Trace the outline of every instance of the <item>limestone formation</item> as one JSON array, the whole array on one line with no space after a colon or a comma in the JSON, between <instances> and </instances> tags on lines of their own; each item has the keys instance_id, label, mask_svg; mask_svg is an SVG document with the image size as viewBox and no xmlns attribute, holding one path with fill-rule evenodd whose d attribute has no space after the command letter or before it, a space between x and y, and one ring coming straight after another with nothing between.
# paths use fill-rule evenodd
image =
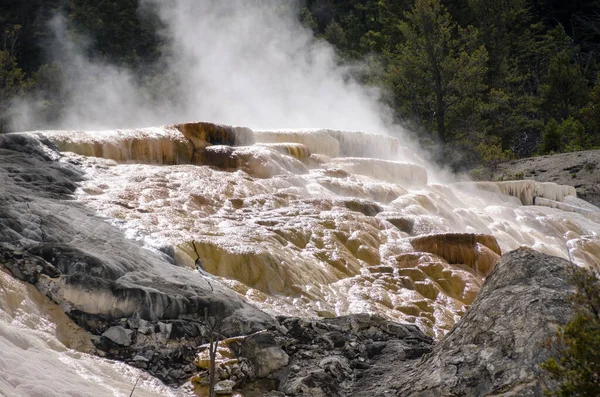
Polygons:
<instances>
[{"instance_id":1,"label":"limestone formation","mask_svg":"<svg viewBox=\"0 0 600 397\"><path fill-rule=\"evenodd\" d=\"M261 348L249 347L238 350L239 359L259 363L266 359L263 353L266 349L283 349L289 357L289 363L278 370L267 370L253 373L239 389L258 394L276 390L288 396L350 396L365 397L390 395L405 396L542 396L545 389L557 387L538 366L551 355L545 342L554 335L558 325L566 323L574 313L568 296L574 290L567 280L567 269L571 264L564 260L539 253L530 249L520 249L504 255L489 277L471 308L446 337L436 344L413 326L394 323L373 315L357 315L321 320L279 317L279 328L252 336Z\"/></svg>"},{"instance_id":2,"label":"limestone formation","mask_svg":"<svg viewBox=\"0 0 600 397\"><path fill-rule=\"evenodd\" d=\"M209 308L211 316L223 321L222 334L233 336L261 330L274 323L272 318L250 305L218 281L204 274L190 272L174 265L171 258L144 250L134 241L124 238L121 231L74 202L70 196L82 176L74 167L51 160L54 152L46 150L40 141L25 135L12 134L0 136L0 172L3 188L0 192L0 256L3 266L17 278L29 282L64 309L75 322L95 336L96 348L111 357L127 360L170 382L179 382L193 372L193 348L203 337L200 324L204 307ZM140 360L138 356L145 357L148 361Z\"/></svg>"},{"instance_id":3,"label":"limestone formation","mask_svg":"<svg viewBox=\"0 0 600 397\"><path fill-rule=\"evenodd\" d=\"M439 256L451 264L464 264L487 276L492 270L501 253L500 248L495 238L489 235L458 233L446 233L444 234L434 234L415 237L410 240L412 245L416 251L428 252Z\"/></svg>"},{"instance_id":4,"label":"limestone formation","mask_svg":"<svg viewBox=\"0 0 600 397\"><path fill-rule=\"evenodd\" d=\"M242 388L248 397L268 391L273 395L386 395L416 384L415 392L426 396L429 389L443 394L498 393L537 383L534 362L521 334L551 314L528 297L534 296L551 310L565 303L561 293L552 291L558 303L546 299L545 281L529 263L554 263L534 253L527 261L510 253L497 267L513 259L521 266L508 272L494 269L499 254L526 245L552 255L568 257L581 266L594 266L600 256L599 224L589 215L596 210L576 200L569 188L526 181L486 185L483 191L472 184L449 186L429 182L421 162L405 154L394 139L365 134L329 131L259 132L207 123L189 123L152 129L99 132L44 132L0 135L0 259L5 280L25 280L88 333L87 350L144 370L170 384L180 384L194 374L193 384L206 384L206 361L200 346L208 340L204 310L220 324L218 333L228 338L218 371L221 392ZM0 335L8 335L11 363L21 343L6 320L23 319L25 328L35 324L5 310L17 306L10 295L0 295ZM506 281L502 288L491 287L474 301L487 274L487 287ZM537 325L534 339L550 333L550 327ZM420 358L429 378L421 378L415 366ZM511 279L527 268L527 277ZM456 365L458 375L443 372ZM452 329L463 315L466 322ZM434 348L432 337L443 342ZM525 312L532 305L537 313ZM583 210L566 212L574 206Z\"/></svg>"},{"instance_id":5,"label":"limestone formation","mask_svg":"<svg viewBox=\"0 0 600 397\"><path fill-rule=\"evenodd\" d=\"M397 184L401 186L422 185L427 184L428 177L427 172L424 167L416 164L369 158L342 157L340 158L332 159L326 168L341 169L349 173L363 175L379 180Z\"/></svg>"},{"instance_id":6,"label":"limestone formation","mask_svg":"<svg viewBox=\"0 0 600 397\"><path fill-rule=\"evenodd\" d=\"M515 396L542 396L545 388L554 386L538 366L549 357L550 352L546 348L547 339L554 336L558 325L566 323L573 313L568 297L574 288L568 283L567 269L570 265L567 261L524 248L505 254L486 281L473 305L447 336L433 349L432 353L415 362L405 366L395 366L385 379L395 379L388 385L400 396L451 396L462 395L477 396L492 395ZM381 381L381 376L370 380L375 384ZM369 390L384 390L371 386ZM366 391L358 395L367 395Z\"/></svg>"},{"instance_id":7,"label":"limestone formation","mask_svg":"<svg viewBox=\"0 0 600 397\"><path fill-rule=\"evenodd\" d=\"M566 185L560 185L550 182L538 182L531 180L517 180L513 181L479 182L465 182L457 183L456 186L460 186L467 187L472 186L484 190L501 192L506 195L518 198L523 205L534 205L535 198L539 197L555 201L562 202L565 197L571 196L576 197L577 193L574 187Z\"/></svg>"}]
</instances>

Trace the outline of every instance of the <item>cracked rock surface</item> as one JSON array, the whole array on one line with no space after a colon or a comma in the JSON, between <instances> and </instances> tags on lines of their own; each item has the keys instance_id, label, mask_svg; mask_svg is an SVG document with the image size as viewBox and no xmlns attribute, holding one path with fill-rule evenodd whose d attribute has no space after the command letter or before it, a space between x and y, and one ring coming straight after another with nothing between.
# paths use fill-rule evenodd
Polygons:
<instances>
[{"instance_id":1,"label":"cracked rock surface","mask_svg":"<svg viewBox=\"0 0 600 397\"><path fill-rule=\"evenodd\" d=\"M568 261L536 252L531 249L522 248L504 255L485 283L471 308L446 337L428 355L417 361L403 366L393 366L385 376L398 396L542 396L544 388L553 387L539 367L549 356L549 352L544 346L545 340L554 336L558 325L566 323L573 314L568 298L573 289L568 282L567 269L570 265ZM371 384L357 385L362 391L354 395L367 395L367 390L371 390L375 395L385 387L373 375L364 378L371 379ZM391 362L393 354L379 360Z\"/></svg>"}]
</instances>

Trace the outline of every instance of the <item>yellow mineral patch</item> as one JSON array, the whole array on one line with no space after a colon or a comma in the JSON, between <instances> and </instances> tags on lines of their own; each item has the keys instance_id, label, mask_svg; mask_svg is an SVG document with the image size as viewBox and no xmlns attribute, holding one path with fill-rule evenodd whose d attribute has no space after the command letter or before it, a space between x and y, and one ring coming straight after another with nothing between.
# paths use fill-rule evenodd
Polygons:
<instances>
[{"instance_id":1,"label":"yellow mineral patch","mask_svg":"<svg viewBox=\"0 0 600 397\"><path fill-rule=\"evenodd\" d=\"M286 256L286 251L279 243L279 248L266 248L271 244L265 244L255 248L223 245L209 239L179 245L178 249L182 254L177 255L182 258L183 254L188 258L183 262L189 265L193 263L210 273L222 277L237 280L248 286L267 293L292 294L298 292L294 285L327 284L337 281L339 277L335 268L328 266L323 266L308 272L310 262L304 261L297 255Z\"/></svg>"},{"instance_id":2,"label":"yellow mineral patch","mask_svg":"<svg viewBox=\"0 0 600 397\"><path fill-rule=\"evenodd\" d=\"M444 259L451 264L464 264L480 272L484 275L489 274L501 254L500 248L494 237L490 235L463 233L446 233L440 234L426 235L412 238L411 243L415 250L427 252L437 255Z\"/></svg>"},{"instance_id":3,"label":"yellow mineral patch","mask_svg":"<svg viewBox=\"0 0 600 397\"><path fill-rule=\"evenodd\" d=\"M188 141L177 130L166 128L153 128L134 130L97 131L92 132L54 131L38 132L48 138L64 152L71 152L86 156L91 156L114 160L123 163L132 162L150 164L185 164L191 161L193 150Z\"/></svg>"},{"instance_id":4,"label":"yellow mineral patch","mask_svg":"<svg viewBox=\"0 0 600 397\"><path fill-rule=\"evenodd\" d=\"M37 290L34 286L16 279L9 274L4 268L0 266L0 313L2 318L25 328L35 329L41 333L47 333L53 336L65 346L55 345L51 347L57 350L64 350L64 347L73 349L91 354L94 350L89 334L74 323L59 306ZM47 343L53 344L53 340L47 337Z\"/></svg>"},{"instance_id":5,"label":"yellow mineral patch","mask_svg":"<svg viewBox=\"0 0 600 397\"><path fill-rule=\"evenodd\" d=\"M263 146L277 151L283 154L288 155L304 163L308 163L311 155L310 150L305 145L298 143L262 143L256 145Z\"/></svg>"},{"instance_id":6,"label":"yellow mineral patch","mask_svg":"<svg viewBox=\"0 0 600 397\"><path fill-rule=\"evenodd\" d=\"M168 126L178 130L191 142L196 150L212 145L240 146L253 144L254 142L252 129L241 127L235 127L205 122L190 122Z\"/></svg>"}]
</instances>

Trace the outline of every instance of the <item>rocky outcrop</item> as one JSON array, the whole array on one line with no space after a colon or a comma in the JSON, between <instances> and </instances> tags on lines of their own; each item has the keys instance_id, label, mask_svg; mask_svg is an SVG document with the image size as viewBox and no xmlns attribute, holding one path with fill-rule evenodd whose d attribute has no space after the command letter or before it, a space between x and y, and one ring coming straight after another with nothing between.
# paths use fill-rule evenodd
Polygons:
<instances>
[{"instance_id":1,"label":"rocky outcrop","mask_svg":"<svg viewBox=\"0 0 600 397\"><path fill-rule=\"evenodd\" d=\"M600 150L589 150L577 152L531 157L500 164L491 176L492 180L512 179L516 176L541 182L553 182L558 184L575 186L577 192L577 196L595 205L600 207L600 174L597 170L600 166Z\"/></svg>"},{"instance_id":2,"label":"rocky outcrop","mask_svg":"<svg viewBox=\"0 0 600 397\"><path fill-rule=\"evenodd\" d=\"M362 396L366 397L392 395L403 396L543 396L544 390L555 386L544 374L539 366L550 354L546 347L547 340L554 336L558 325L566 323L573 313L568 297L573 290L567 281L567 270L570 265L567 261L523 248L504 255L488 278L472 307L445 338L437 344L414 326L390 322L374 315L362 314L319 320L279 317L279 326L247 338L237 350L238 356L234 365L244 369L243 381L236 384L248 396L272 395L277 396Z\"/></svg>"},{"instance_id":3,"label":"rocky outcrop","mask_svg":"<svg viewBox=\"0 0 600 397\"><path fill-rule=\"evenodd\" d=\"M195 347L203 342L206 332L201 323L205 309L215 318L222 322L221 332L228 336L252 333L276 324L271 317L252 306L211 276L176 266L167 249L164 254L149 252L133 240L125 238L122 232L70 198L81 176L75 167L58 159L59 155L48 142L43 143L27 135L9 134L0 136L0 252L0 265L10 271L14 277L30 283L56 303L80 326L89 332L99 355L120 359L147 370L169 383L179 383L186 380L194 371Z\"/></svg>"},{"instance_id":4,"label":"rocky outcrop","mask_svg":"<svg viewBox=\"0 0 600 397\"><path fill-rule=\"evenodd\" d=\"M220 325L219 332L224 336L251 335L230 345L235 357L226 361L234 367L218 369L220 393L241 388L247 397L264 395L315 396L481 396L486 395L541 396L548 384L538 366L549 356L543 344L571 314L568 296L571 290L565 278L569 262L524 248L502 256L467 313L437 346L414 325L395 324L375 315L363 314L327 319L273 318L253 307L202 269L193 271L177 266L171 249L151 253L70 197L82 177L79 169L63 159L51 144L22 134L0 135L0 264L16 278L29 282L59 306L79 325L89 332L96 354L124 361L173 384L182 383L198 370L198 346L207 341L207 328L203 323L205 309ZM422 265L418 270L458 296L452 283L442 284L448 273L430 259L440 255L451 263L481 264L478 257L470 258L474 248L498 254L499 250L490 237L447 233L409 240L421 252L394 256L398 269L373 266L376 271L410 274L402 265L412 261ZM412 234L418 226L411 218L384 217L383 207L366 200L328 200L330 204L367 214L360 221L385 222ZM383 255L378 250L365 254L363 261L376 264ZM361 253L360 246L348 238L347 247ZM96 163L88 166L108 167L107 163ZM441 313L431 308L431 317Z\"/></svg>"},{"instance_id":5,"label":"rocky outcrop","mask_svg":"<svg viewBox=\"0 0 600 397\"><path fill-rule=\"evenodd\" d=\"M566 323L573 313L568 298L573 289L567 282L568 261L523 248L504 255L482 288L471 308L448 335L424 359L402 366L394 366L385 379L395 379L386 386L398 395L405 396L542 396L544 388L549 386L539 365L549 357L549 352L545 347L545 342L555 334L558 325ZM372 385L368 389L383 392L384 387L377 388ZM388 356L379 360L392 362L392 357ZM372 377L373 384L379 383L377 377ZM356 396L368 394L361 392Z\"/></svg>"},{"instance_id":6,"label":"rocky outcrop","mask_svg":"<svg viewBox=\"0 0 600 397\"><path fill-rule=\"evenodd\" d=\"M377 362L383 351L394 351L396 364L414 359L432 350L433 340L421 332L416 326L400 324L388 321L376 315L359 314L327 319L305 319L294 317L278 317L279 324L264 332L260 332L246 337L223 341L223 348L219 350L221 358L235 355L235 359L222 359L217 369L219 380L217 384L228 381L234 383L234 388L243 391L243 395L248 397L269 395L276 396L351 396L355 386ZM203 371L192 380L198 385L206 384L207 371ZM207 367L203 359L196 363L201 368Z\"/></svg>"},{"instance_id":7,"label":"rocky outcrop","mask_svg":"<svg viewBox=\"0 0 600 397\"><path fill-rule=\"evenodd\" d=\"M279 384L278 390L288 395L301 396L346 396L355 395L355 385L359 383L379 360L383 351L394 351L396 364L423 355L431 350L433 342L431 338L423 334L416 326L394 323L374 315L361 314L316 321L293 318L280 319L286 335L284 348L290 357L290 364L285 368L271 375Z\"/></svg>"}]
</instances>

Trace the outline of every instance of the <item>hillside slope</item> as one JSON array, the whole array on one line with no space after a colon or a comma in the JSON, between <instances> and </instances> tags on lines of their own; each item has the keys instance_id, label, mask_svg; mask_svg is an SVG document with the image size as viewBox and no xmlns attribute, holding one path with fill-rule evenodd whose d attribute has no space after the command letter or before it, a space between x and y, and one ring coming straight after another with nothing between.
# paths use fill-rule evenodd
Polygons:
<instances>
[{"instance_id":1,"label":"hillside slope","mask_svg":"<svg viewBox=\"0 0 600 397\"><path fill-rule=\"evenodd\" d=\"M492 176L492 180L509 179L531 179L542 182L553 182L559 184L575 186L579 197L595 205L600 207L600 150L583 151L527 158L500 164Z\"/></svg>"}]
</instances>

